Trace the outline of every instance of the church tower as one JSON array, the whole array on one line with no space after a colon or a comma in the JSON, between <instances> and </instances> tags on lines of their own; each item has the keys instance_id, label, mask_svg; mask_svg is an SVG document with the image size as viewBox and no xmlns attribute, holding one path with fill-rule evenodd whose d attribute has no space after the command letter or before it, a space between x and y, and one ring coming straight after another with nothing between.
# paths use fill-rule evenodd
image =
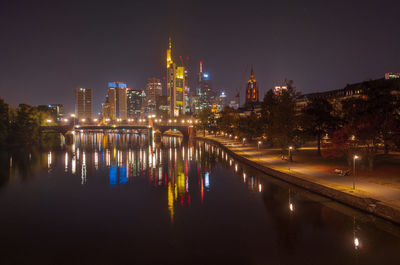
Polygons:
<instances>
[{"instance_id":1,"label":"church tower","mask_svg":"<svg viewBox=\"0 0 400 265\"><path fill-rule=\"evenodd\" d=\"M259 90L257 82L254 77L254 75L253 66L251 69L250 78L248 81L247 87L246 90L246 102L245 100L246 105L251 105L259 102Z\"/></svg>"}]
</instances>

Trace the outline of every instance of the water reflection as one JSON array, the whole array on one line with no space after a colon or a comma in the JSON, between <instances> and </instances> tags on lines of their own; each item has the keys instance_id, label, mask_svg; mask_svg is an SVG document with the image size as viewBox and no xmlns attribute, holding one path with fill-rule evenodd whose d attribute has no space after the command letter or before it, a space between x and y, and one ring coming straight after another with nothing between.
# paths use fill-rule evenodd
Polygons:
<instances>
[{"instance_id":1,"label":"water reflection","mask_svg":"<svg viewBox=\"0 0 400 265\"><path fill-rule=\"evenodd\" d=\"M200 241L196 247L205 253L221 246L227 246L223 258L234 264L235 253L240 253L247 258L243 263L252 263L248 258L257 254L262 263L291 264L306 264L310 260L315 260L315 264L324 264L325 258L335 249L335 256L331 263L344 264L348 263L373 264L377 259L373 259L365 249L374 249L383 265L388 260L385 256L395 257L394 246L400 246L400 233L398 228L359 212L264 175L258 171L242 164L222 149L201 141L184 143L179 138L163 137L161 142L149 145L144 135L121 133L76 133L73 143L63 146L63 150L52 150L44 152L33 152L31 156L12 156L6 155L1 158L1 185L5 188L10 179L33 177L29 172L44 172L61 183L69 185L67 189L81 195L87 203L82 207L79 218L85 217L88 224L94 221L101 226L101 230L113 231L115 224L124 224L124 233L112 235L118 239L128 232L130 238L121 241L126 242L138 237L143 241L147 237L157 238L151 244L159 240L172 253L176 246L170 246L170 239L162 241L179 233L173 240L179 247L190 253L191 249L185 245L187 233ZM142 237L140 231L129 233L136 226L146 231ZM65 206L68 200L59 200L60 205ZM43 186L47 179L38 177ZM111 211L116 217L105 217ZM112 223L112 229L106 225L106 220ZM69 221L65 226L73 224L76 220ZM83 214L96 215L92 219ZM86 207L93 207L89 214ZM97 216L96 207L101 207ZM155 234L154 227L160 227ZM146 226L150 222L154 228Z\"/></svg>"}]
</instances>

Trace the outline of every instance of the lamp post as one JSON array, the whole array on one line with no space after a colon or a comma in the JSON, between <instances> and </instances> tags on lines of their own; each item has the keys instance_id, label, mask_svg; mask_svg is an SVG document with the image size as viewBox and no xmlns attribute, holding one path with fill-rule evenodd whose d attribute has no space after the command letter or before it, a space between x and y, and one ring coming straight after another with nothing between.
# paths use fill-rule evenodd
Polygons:
<instances>
[{"instance_id":1,"label":"lamp post","mask_svg":"<svg viewBox=\"0 0 400 265\"><path fill-rule=\"evenodd\" d=\"M258 141L258 151L260 147L260 145L263 143L260 141Z\"/></svg>"},{"instance_id":2,"label":"lamp post","mask_svg":"<svg viewBox=\"0 0 400 265\"><path fill-rule=\"evenodd\" d=\"M76 115L74 114L69 115L73 118L74 124L74 129L75 127L76 120L75 122Z\"/></svg>"},{"instance_id":3,"label":"lamp post","mask_svg":"<svg viewBox=\"0 0 400 265\"><path fill-rule=\"evenodd\" d=\"M353 157L353 190L355 189L355 185L356 171L356 160L359 159L359 156L355 155Z\"/></svg>"},{"instance_id":4,"label":"lamp post","mask_svg":"<svg viewBox=\"0 0 400 265\"><path fill-rule=\"evenodd\" d=\"M288 155L289 161L292 161L291 152L291 150L294 148L291 146L289 146L288 151Z\"/></svg>"},{"instance_id":5,"label":"lamp post","mask_svg":"<svg viewBox=\"0 0 400 265\"><path fill-rule=\"evenodd\" d=\"M243 140L243 145L245 145L246 138L243 138L242 142Z\"/></svg>"}]
</instances>

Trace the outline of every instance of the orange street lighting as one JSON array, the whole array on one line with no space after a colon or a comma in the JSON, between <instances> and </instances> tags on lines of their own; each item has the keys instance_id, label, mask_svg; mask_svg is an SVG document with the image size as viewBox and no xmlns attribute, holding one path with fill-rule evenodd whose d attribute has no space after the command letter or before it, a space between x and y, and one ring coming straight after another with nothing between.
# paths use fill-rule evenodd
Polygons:
<instances>
[{"instance_id":1,"label":"orange street lighting","mask_svg":"<svg viewBox=\"0 0 400 265\"><path fill-rule=\"evenodd\" d=\"M358 249L359 247L359 243L360 245L359 240L356 236L354 239L354 245L355 249Z\"/></svg>"},{"instance_id":2,"label":"orange street lighting","mask_svg":"<svg viewBox=\"0 0 400 265\"><path fill-rule=\"evenodd\" d=\"M53 121L51 119L47 119L46 121L47 123L51 123Z\"/></svg>"},{"instance_id":3,"label":"orange street lighting","mask_svg":"<svg viewBox=\"0 0 400 265\"><path fill-rule=\"evenodd\" d=\"M355 185L356 171L356 160L360 158L359 157L358 155L354 155L353 158L353 190L355 189Z\"/></svg>"},{"instance_id":4,"label":"orange street lighting","mask_svg":"<svg viewBox=\"0 0 400 265\"><path fill-rule=\"evenodd\" d=\"M86 120L84 117L82 120L81 118L81 122L85 122Z\"/></svg>"},{"instance_id":5,"label":"orange street lighting","mask_svg":"<svg viewBox=\"0 0 400 265\"><path fill-rule=\"evenodd\" d=\"M290 162L291 160L292 162L291 154L291 150L294 148L291 146L290 145L288 149L289 151L288 150L289 154L288 152L289 158L288 156Z\"/></svg>"}]
</instances>

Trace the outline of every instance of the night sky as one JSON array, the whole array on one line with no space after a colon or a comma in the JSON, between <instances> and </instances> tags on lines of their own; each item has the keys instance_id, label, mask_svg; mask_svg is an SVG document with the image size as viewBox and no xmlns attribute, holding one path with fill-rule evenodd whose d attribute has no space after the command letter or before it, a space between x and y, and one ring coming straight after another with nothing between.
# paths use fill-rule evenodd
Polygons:
<instances>
[{"instance_id":1,"label":"night sky","mask_svg":"<svg viewBox=\"0 0 400 265\"><path fill-rule=\"evenodd\" d=\"M93 106L95 112L100 111L100 105L105 99L107 81L126 81L131 88L144 88L148 77L163 77L165 73L165 53L168 43L168 37L172 36L174 61L179 62L179 55L190 58L189 65L193 84L200 60L204 61L204 68L210 75L213 88L217 90L225 89L232 100L241 82L246 66L245 81L248 77L250 65L254 65L255 75L260 87L260 99L266 91L287 78L292 79L299 92L305 93L342 88L348 83L383 77L385 71L400 72L400 27L399 1L217 1L98 1L64 1L50 0L40 1L0 0L0 96L13 106L19 103L40 104L60 103L65 105L67 114L74 109L74 88L79 87L93 88L94 98Z\"/></svg>"}]
</instances>

